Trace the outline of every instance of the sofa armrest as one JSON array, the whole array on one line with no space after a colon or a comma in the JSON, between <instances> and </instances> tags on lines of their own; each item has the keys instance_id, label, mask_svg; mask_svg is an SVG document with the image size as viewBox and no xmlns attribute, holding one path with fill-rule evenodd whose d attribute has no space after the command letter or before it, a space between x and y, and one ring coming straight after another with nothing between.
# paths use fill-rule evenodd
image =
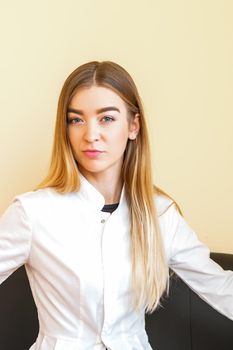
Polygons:
<instances>
[{"instance_id":1,"label":"sofa armrest","mask_svg":"<svg viewBox=\"0 0 233 350\"><path fill-rule=\"evenodd\" d=\"M24 350L29 349L34 342L38 334L39 326L36 307L33 298L24 266L20 266L8 279L6 279L0 287L0 349L5 350Z\"/></svg>"},{"instance_id":2,"label":"sofa armrest","mask_svg":"<svg viewBox=\"0 0 233 350\"><path fill-rule=\"evenodd\" d=\"M226 350L233 349L233 322L219 313L206 303L193 292L177 275L173 274L171 280L169 298L165 298L162 302L163 307L159 307L152 315L146 315L146 328L151 345L153 349L166 350L220 350ZM233 254L211 253L211 258L221 265L224 269L233 270Z\"/></svg>"}]
</instances>

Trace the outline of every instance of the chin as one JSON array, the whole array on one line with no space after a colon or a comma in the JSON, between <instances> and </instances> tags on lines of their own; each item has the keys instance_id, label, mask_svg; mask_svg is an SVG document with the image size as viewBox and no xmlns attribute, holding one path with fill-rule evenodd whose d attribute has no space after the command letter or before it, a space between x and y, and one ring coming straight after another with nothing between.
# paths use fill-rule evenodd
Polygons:
<instances>
[{"instance_id":1,"label":"chin","mask_svg":"<svg viewBox=\"0 0 233 350\"><path fill-rule=\"evenodd\" d=\"M81 165L80 164L79 168L82 173L83 170L83 173L91 173L95 174L103 172L108 168L103 167L105 168L101 167L93 166L85 166L85 167Z\"/></svg>"}]
</instances>

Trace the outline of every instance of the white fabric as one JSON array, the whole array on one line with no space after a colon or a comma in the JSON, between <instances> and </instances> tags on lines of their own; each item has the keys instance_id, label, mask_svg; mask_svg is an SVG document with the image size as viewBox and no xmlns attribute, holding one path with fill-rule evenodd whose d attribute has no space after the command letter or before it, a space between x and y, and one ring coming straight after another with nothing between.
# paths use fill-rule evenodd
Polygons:
<instances>
[{"instance_id":1,"label":"white fabric","mask_svg":"<svg viewBox=\"0 0 233 350\"><path fill-rule=\"evenodd\" d=\"M144 309L137 313L132 309L130 291L130 245L128 209L123 189L118 207L112 214L101 212L104 202L103 196L83 177L80 191L67 194L59 194L50 188L26 193L16 197L1 218L0 223L0 284L21 265L25 264L34 299L37 306L40 328L37 340L30 350L103 350L107 348L113 350L151 350L144 327ZM161 196L155 199L158 210L160 227L164 241L166 255L170 266L197 294L220 312L233 320L233 271L225 271L209 258L209 251L197 238L195 234L180 215L173 205L165 212L171 201Z\"/></svg>"}]
</instances>

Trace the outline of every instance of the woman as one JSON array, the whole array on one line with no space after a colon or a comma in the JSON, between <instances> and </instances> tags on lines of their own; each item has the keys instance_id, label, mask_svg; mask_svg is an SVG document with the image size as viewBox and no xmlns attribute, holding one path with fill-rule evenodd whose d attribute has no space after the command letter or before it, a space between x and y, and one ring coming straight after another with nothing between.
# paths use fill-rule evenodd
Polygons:
<instances>
[{"instance_id":1,"label":"woman","mask_svg":"<svg viewBox=\"0 0 233 350\"><path fill-rule=\"evenodd\" d=\"M209 258L209 251L197 238L184 220L174 201L167 195L152 184L150 154L147 130L142 105L134 82L125 69L112 62L89 62L76 69L66 80L59 99L52 159L49 174L36 190L17 196L1 218L0 229L0 275L2 283L19 265L25 264L33 294L38 310L40 330L36 343L30 348L34 350L109 349L140 350L151 349L144 327L144 311L151 312L158 306L161 295L168 289L168 267L172 268L192 289L217 310L233 320L233 273L222 269Z\"/></svg>"}]
</instances>

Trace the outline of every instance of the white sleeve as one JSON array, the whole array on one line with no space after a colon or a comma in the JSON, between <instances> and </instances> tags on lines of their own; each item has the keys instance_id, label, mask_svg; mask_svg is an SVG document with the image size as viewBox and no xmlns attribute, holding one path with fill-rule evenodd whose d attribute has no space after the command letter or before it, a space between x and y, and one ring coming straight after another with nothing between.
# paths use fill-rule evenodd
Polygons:
<instances>
[{"instance_id":1,"label":"white sleeve","mask_svg":"<svg viewBox=\"0 0 233 350\"><path fill-rule=\"evenodd\" d=\"M171 222L165 226L170 227L172 237L169 264L170 268L195 292L205 301L218 311L227 317L233 320L233 271L225 271L209 257L209 249L202 243L198 239L195 233L188 225L173 204L168 210L169 212L167 218Z\"/></svg>"},{"instance_id":2,"label":"white sleeve","mask_svg":"<svg viewBox=\"0 0 233 350\"><path fill-rule=\"evenodd\" d=\"M19 267L25 263L26 263L29 253L30 249L31 237L31 226L29 222L25 212L19 200L15 199L0 218L0 284L11 274Z\"/></svg>"}]
</instances>

